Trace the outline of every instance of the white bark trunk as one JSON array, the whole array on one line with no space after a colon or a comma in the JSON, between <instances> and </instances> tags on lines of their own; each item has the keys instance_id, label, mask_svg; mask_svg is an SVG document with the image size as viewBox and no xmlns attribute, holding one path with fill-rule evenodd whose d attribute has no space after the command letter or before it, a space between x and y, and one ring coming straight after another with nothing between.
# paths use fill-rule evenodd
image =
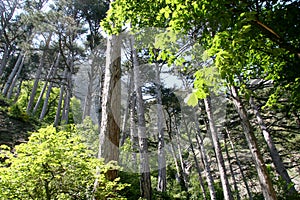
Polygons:
<instances>
[{"instance_id":1,"label":"white bark trunk","mask_svg":"<svg viewBox=\"0 0 300 200\"><path fill-rule=\"evenodd\" d=\"M219 140L215 124L211 107L211 102L210 97L208 97L204 99L205 108L206 110L209 122L209 125L211 133L213 144L215 151L221 180L224 197L225 200L233 200L233 196L232 196L228 180L227 178L225 165Z\"/></svg>"},{"instance_id":2,"label":"white bark trunk","mask_svg":"<svg viewBox=\"0 0 300 200\"><path fill-rule=\"evenodd\" d=\"M141 194L142 198L144 198L148 200L150 200L152 195L151 192L151 186L150 169L149 164L148 145L146 131L144 105L141 87L142 86L140 78L140 71L139 67L140 67L138 62L137 53L134 47L134 38L131 39L131 44L133 56L134 70L133 68L134 74L134 87L136 94L137 111L138 125L139 148L140 152L140 170L141 176L140 180L141 190Z\"/></svg>"}]
</instances>

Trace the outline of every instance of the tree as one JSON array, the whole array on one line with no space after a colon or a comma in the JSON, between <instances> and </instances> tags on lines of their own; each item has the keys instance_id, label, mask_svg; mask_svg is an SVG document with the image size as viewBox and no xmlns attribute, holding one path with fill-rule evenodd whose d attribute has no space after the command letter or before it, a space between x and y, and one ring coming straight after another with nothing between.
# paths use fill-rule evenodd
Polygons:
<instances>
[{"instance_id":1,"label":"tree","mask_svg":"<svg viewBox=\"0 0 300 200\"><path fill-rule=\"evenodd\" d=\"M119 161L119 149L120 127L120 116L119 112L120 106L120 99L119 92L121 72L121 40L120 36L116 35L108 35L107 40L106 61L104 82L102 94L102 101L101 112L102 110L101 122L99 138L100 139L99 148L99 152L98 154L99 158L104 158L105 162L114 161ZM109 171L107 175L110 181L117 177L117 171Z\"/></svg>"},{"instance_id":2,"label":"tree","mask_svg":"<svg viewBox=\"0 0 300 200\"><path fill-rule=\"evenodd\" d=\"M132 35L131 41L131 45L133 60L133 67L134 85L134 89L136 97L136 105L138 133L139 146L140 160L140 172L141 174L140 181L141 197L145 198L148 200L152 199L151 182L149 162L148 149L148 144L146 132L145 116L144 105L141 86L142 87L140 76L141 76L140 72L140 68L138 60L137 53L135 47L135 42L133 37Z\"/></svg>"}]
</instances>

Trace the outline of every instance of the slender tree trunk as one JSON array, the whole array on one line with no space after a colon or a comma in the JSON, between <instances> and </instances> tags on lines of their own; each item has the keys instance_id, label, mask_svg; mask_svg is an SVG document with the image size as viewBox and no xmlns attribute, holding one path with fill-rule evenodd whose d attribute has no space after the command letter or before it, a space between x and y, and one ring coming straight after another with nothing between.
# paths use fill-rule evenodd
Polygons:
<instances>
[{"instance_id":1,"label":"slender tree trunk","mask_svg":"<svg viewBox=\"0 0 300 200\"><path fill-rule=\"evenodd\" d=\"M231 157L230 157L227 145L227 143L226 134L224 137L224 146L225 150L228 163L229 169L230 169L230 173L232 178L233 183L235 192L236 194L236 199L238 200L242 199L240 197L239 190L238 188L236 179L234 173L233 168L231 162Z\"/></svg>"},{"instance_id":2,"label":"slender tree trunk","mask_svg":"<svg viewBox=\"0 0 300 200\"><path fill-rule=\"evenodd\" d=\"M3 46L4 44L4 51L1 62L0 69L0 78L2 74L5 67L7 63L8 55L9 57L9 52L8 45L4 43Z\"/></svg>"},{"instance_id":3,"label":"slender tree trunk","mask_svg":"<svg viewBox=\"0 0 300 200\"><path fill-rule=\"evenodd\" d=\"M174 137L177 144L178 154L181 168L183 181L184 181L184 188L187 192L188 188L188 178L186 169L182 155L183 155L183 154L179 138L180 136L180 132L177 126L176 125L174 121L174 126L176 130L176 133Z\"/></svg>"},{"instance_id":4,"label":"slender tree trunk","mask_svg":"<svg viewBox=\"0 0 300 200\"><path fill-rule=\"evenodd\" d=\"M214 186L214 182L213 178L211 174L210 167L210 163L208 160L206 151L203 143L203 139L201 135L201 132L199 123L197 117L196 113L193 109L193 116L197 132L196 140L198 144L202 159L203 160L206 177L207 182L209 191L210 193L211 200L215 200L217 199L215 190Z\"/></svg>"},{"instance_id":5,"label":"slender tree trunk","mask_svg":"<svg viewBox=\"0 0 300 200\"><path fill-rule=\"evenodd\" d=\"M189 139L190 146L193 156L193 157L195 164L198 175L200 187L202 191L202 195L204 200L207 200L206 195L206 191L204 185L204 183L201 170L199 165L196 153L194 147L193 142L191 138L191 133L188 129L188 127L186 121L187 120L183 120L184 125L188 136L188 141Z\"/></svg>"},{"instance_id":6,"label":"slender tree trunk","mask_svg":"<svg viewBox=\"0 0 300 200\"><path fill-rule=\"evenodd\" d=\"M45 98L42 109L42 111L41 111L39 119L40 121L43 120L46 114L49 100L51 92L53 86L53 82L50 82L50 83L47 90Z\"/></svg>"},{"instance_id":7,"label":"slender tree trunk","mask_svg":"<svg viewBox=\"0 0 300 200\"><path fill-rule=\"evenodd\" d=\"M258 177L264 197L267 200L276 200L277 198L270 178L267 172L267 170L261 154L258 148L257 141L247 115L247 113L238 95L236 88L233 86L230 87L232 96L233 102L238 112L242 122L242 125L244 129L244 133L250 149L256 168L258 175Z\"/></svg>"},{"instance_id":8,"label":"slender tree trunk","mask_svg":"<svg viewBox=\"0 0 300 200\"><path fill-rule=\"evenodd\" d=\"M176 179L180 184L181 186L182 184L183 183L184 183L180 170L180 168L178 164L177 156L176 156L177 154L175 153L175 149L173 141L172 132L172 121L170 113L168 113L169 121L170 121L168 124L168 120L164 120L166 121L167 132L169 137L171 148L171 152L174 162L176 170Z\"/></svg>"},{"instance_id":9,"label":"slender tree trunk","mask_svg":"<svg viewBox=\"0 0 300 200\"><path fill-rule=\"evenodd\" d=\"M138 62L137 53L134 47L134 38L132 38L131 41L131 47L133 56L133 60L134 81L134 87L136 94L137 111L138 127L139 146L140 154L140 170L141 176L140 181L141 193L141 197L146 199L148 200L152 199L151 186L151 182L150 171L149 162L148 147L146 131L144 105L142 94L141 86L142 86L140 78L140 67Z\"/></svg>"},{"instance_id":10,"label":"slender tree trunk","mask_svg":"<svg viewBox=\"0 0 300 200\"><path fill-rule=\"evenodd\" d=\"M220 174L221 181L223 190L224 198L226 200L233 200L233 196L232 196L228 180L226 174L226 170L224 161L221 148L218 137L217 131L216 129L211 106L211 101L210 97L208 97L204 99L205 108L206 110L209 122L209 125L211 133L213 143L216 155L218 166Z\"/></svg>"},{"instance_id":11,"label":"slender tree trunk","mask_svg":"<svg viewBox=\"0 0 300 200\"><path fill-rule=\"evenodd\" d=\"M14 77L11 83L8 91L7 98L10 99L12 97L13 91L20 75L24 65L25 56L24 56L19 67L17 72Z\"/></svg>"},{"instance_id":12,"label":"slender tree trunk","mask_svg":"<svg viewBox=\"0 0 300 200\"><path fill-rule=\"evenodd\" d=\"M253 199L249 186L247 182L246 175L245 177L244 170L242 168L239 158L235 149L232 141L231 138L230 134L227 128L225 126L226 133L228 137L231 147L234 153L235 158L241 174L243 182L244 182L246 189L249 199L250 200L252 200Z\"/></svg>"},{"instance_id":13,"label":"slender tree trunk","mask_svg":"<svg viewBox=\"0 0 300 200\"><path fill-rule=\"evenodd\" d=\"M57 108L54 122L54 126L58 126L61 112L62 105L63 101L64 91L64 87L65 87L63 83L60 88L60 91L58 104ZM63 75L64 79L67 79L67 67L65 67L64 73Z\"/></svg>"},{"instance_id":14,"label":"slender tree trunk","mask_svg":"<svg viewBox=\"0 0 300 200\"><path fill-rule=\"evenodd\" d=\"M32 112L34 114L35 114L43 98L43 96L45 92L49 82L51 78L55 75L56 71L57 68L59 63L60 53L58 53L57 57L55 62L51 67L46 78L46 80L42 89L39 96L37 101ZM44 117L44 115L40 114L40 119ZM44 102L47 101L48 103L48 99L46 100L46 97ZM50 84L53 85L52 81ZM51 85L50 92L51 90L52 86ZM49 96L48 97L49 99L50 94L49 92ZM44 110L44 112L46 112L46 110ZM44 109L44 105L43 108ZM42 114L43 110L42 112L41 112ZM47 93L48 95L48 92ZM47 103L46 104L47 106Z\"/></svg>"},{"instance_id":15,"label":"slender tree trunk","mask_svg":"<svg viewBox=\"0 0 300 200\"><path fill-rule=\"evenodd\" d=\"M7 96L8 92L10 88L14 78L18 71L21 66L22 63L25 57L25 54L20 53L16 62L13 69L8 78L6 82L2 93L4 95L2 96Z\"/></svg>"},{"instance_id":16,"label":"slender tree trunk","mask_svg":"<svg viewBox=\"0 0 300 200\"><path fill-rule=\"evenodd\" d=\"M165 192L166 190L167 179L166 178L166 169L165 148L164 134L163 119L163 115L162 98L161 87L160 72L160 68L158 63L155 63L155 68L156 86L155 90L156 90L157 110L157 119L158 139L158 181L157 190L161 192Z\"/></svg>"},{"instance_id":17,"label":"slender tree trunk","mask_svg":"<svg viewBox=\"0 0 300 200\"><path fill-rule=\"evenodd\" d=\"M137 153L135 152L138 152L138 136L136 128L135 111L136 102L136 98L135 93L133 93L134 88L131 89L133 89L130 94L131 95L130 102L130 135L132 146L132 168L133 172L137 172L138 171L137 162ZM132 82L132 86L134 86L133 84L133 80ZM133 79L133 76L132 77Z\"/></svg>"},{"instance_id":18,"label":"slender tree trunk","mask_svg":"<svg viewBox=\"0 0 300 200\"><path fill-rule=\"evenodd\" d=\"M69 118L70 106L72 94L72 73L73 63L70 64L70 69L68 70L66 82L67 82L66 91L65 99L64 100L64 104L63 108L61 121L65 124L68 124Z\"/></svg>"},{"instance_id":19,"label":"slender tree trunk","mask_svg":"<svg viewBox=\"0 0 300 200\"><path fill-rule=\"evenodd\" d=\"M272 160L275 166L275 168L277 172L286 182L286 188L288 188L288 186L292 184L292 187L290 188L289 193L296 193L295 187L293 185L294 185L282 161L275 145L269 132L268 131L263 119L261 116L257 106L255 105L253 97L250 97L249 102L253 110L257 120L259 126L262 132L264 138L266 142L269 149Z\"/></svg>"},{"instance_id":20,"label":"slender tree trunk","mask_svg":"<svg viewBox=\"0 0 300 200\"><path fill-rule=\"evenodd\" d=\"M46 50L44 50L41 58L40 61L38 68L36 72L35 79L28 103L26 111L27 114L30 114L32 110L33 104L34 106L34 101L38 87L38 85L42 71L42 70L44 67L46 55ZM51 40L52 34L51 32L46 42L45 48L48 49L49 47L50 42Z\"/></svg>"},{"instance_id":21,"label":"slender tree trunk","mask_svg":"<svg viewBox=\"0 0 300 200\"><path fill-rule=\"evenodd\" d=\"M104 158L105 162L113 161L118 162L119 158L119 147L120 129L119 125L120 121L120 82L119 82L121 75L121 40L119 36L115 35L110 35L107 39L106 64L104 82L102 96L102 108L101 125L99 137L100 140L98 158ZM106 175L109 180L114 180L117 176L117 170L109 170Z\"/></svg>"}]
</instances>

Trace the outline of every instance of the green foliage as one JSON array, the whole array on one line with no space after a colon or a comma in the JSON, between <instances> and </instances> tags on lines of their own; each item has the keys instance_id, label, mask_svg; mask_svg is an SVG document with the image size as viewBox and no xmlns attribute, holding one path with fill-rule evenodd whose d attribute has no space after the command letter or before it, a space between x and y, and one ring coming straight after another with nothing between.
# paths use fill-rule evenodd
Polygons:
<instances>
[{"instance_id":1,"label":"green foliage","mask_svg":"<svg viewBox=\"0 0 300 200\"><path fill-rule=\"evenodd\" d=\"M28 143L16 146L15 156L9 152L6 147L1 146L1 158L6 161L1 163L0 174L0 199L60 199L64 200L71 199L90 199L93 194L93 186L96 179L99 183L96 193L99 199L104 199L108 198L115 199L124 199L117 193L129 184L119 184L119 180L109 181L105 178L105 174L108 170L113 169L111 165L104 165L103 161L96 159L78 134L75 128L70 131L57 131L53 126L49 126L31 134Z\"/></svg>"},{"instance_id":2,"label":"green foliage","mask_svg":"<svg viewBox=\"0 0 300 200\"><path fill-rule=\"evenodd\" d=\"M15 104L11 105L8 109L8 113L10 117L26 122L29 122L30 117L26 114L27 113L23 111L25 110L22 110L18 104Z\"/></svg>"}]
</instances>

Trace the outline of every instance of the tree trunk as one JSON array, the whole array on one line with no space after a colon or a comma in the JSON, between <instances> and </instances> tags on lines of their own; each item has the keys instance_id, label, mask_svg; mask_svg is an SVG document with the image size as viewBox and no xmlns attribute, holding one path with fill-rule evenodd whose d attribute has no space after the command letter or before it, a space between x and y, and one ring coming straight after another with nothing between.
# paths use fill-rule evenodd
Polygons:
<instances>
[{"instance_id":1,"label":"tree trunk","mask_svg":"<svg viewBox=\"0 0 300 200\"><path fill-rule=\"evenodd\" d=\"M208 160L206 151L203 143L203 139L201 135L201 132L199 123L197 117L196 113L193 109L193 116L197 132L196 139L196 140L198 144L202 159L203 160L206 177L207 182L209 191L210 193L211 200L215 200L217 199L215 190L214 185L214 181L210 171L210 164Z\"/></svg>"},{"instance_id":2,"label":"tree trunk","mask_svg":"<svg viewBox=\"0 0 300 200\"><path fill-rule=\"evenodd\" d=\"M165 149L164 132L163 119L163 115L162 98L161 87L160 72L160 68L158 63L155 63L155 75L156 83L155 81L156 89L155 87L156 92L157 110L157 121L158 141L158 181L157 190L161 192L165 192L166 190L167 179L166 178L166 168Z\"/></svg>"},{"instance_id":3,"label":"tree trunk","mask_svg":"<svg viewBox=\"0 0 300 200\"><path fill-rule=\"evenodd\" d=\"M61 122L63 122L63 124L68 124L69 118L70 105L72 94L72 70L69 69L67 75L66 81L67 83L66 90L66 94L64 100L64 104L62 113ZM72 66L69 68L72 68L73 64L69 65Z\"/></svg>"},{"instance_id":4,"label":"tree trunk","mask_svg":"<svg viewBox=\"0 0 300 200\"><path fill-rule=\"evenodd\" d=\"M4 95L2 96L7 96L8 92L10 88L14 78L18 71L21 66L21 64L23 61L25 57L25 54L20 53L16 62L13 69L8 78L6 82L2 93Z\"/></svg>"},{"instance_id":5,"label":"tree trunk","mask_svg":"<svg viewBox=\"0 0 300 200\"><path fill-rule=\"evenodd\" d=\"M39 96L37 101L32 112L34 114L35 114L42 100L44 94L46 90L48 83L53 76L55 75L56 71L57 68L59 63L60 53L58 53L55 63L52 65L46 78L46 80L42 89ZM41 116L43 116L42 118L45 116L41 114L40 115L40 119L41 121ZM52 81L50 84L53 85ZM52 87L51 85L50 92ZM46 112L46 110L44 110L44 112ZM43 113L43 110L42 111L41 113ZM44 109L44 105L43 108ZM47 93L48 95L48 92ZM49 94L50 96L50 93ZM49 96L48 97L49 99ZM45 100L46 102L46 99ZM48 102L48 99L47 100Z\"/></svg>"},{"instance_id":6,"label":"tree trunk","mask_svg":"<svg viewBox=\"0 0 300 200\"><path fill-rule=\"evenodd\" d=\"M64 93L64 84L61 84L59 98L58 104L57 108L54 122L54 126L58 126L61 112L62 105ZM67 66L64 71L63 77L65 78L63 79L67 79Z\"/></svg>"},{"instance_id":7,"label":"tree trunk","mask_svg":"<svg viewBox=\"0 0 300 200\"><path fill-rule=\"evenodd\" d=\"M270 178L267 172L267 170L261 154L258 148L257 141L247 115L247 113L239 97L236 89L235 86L231 86L230 88L233 101L234 104L241 119L243 128L244 129L244 133L255 164L258 175L258 177L264 197L267 200L276 200L277 198Z\"/></svg>"},{"instance_id":8,"label":"tree trunk","mask_svg":"<svg viewBox=\"0 0 300 200\"><path fill-rule=\"evenodd\" d=\"M24 56L21 62L17 72L14 77L11 83L8 91L7 98L10 99L12 97L13 91L20 75L24 65L25 57L26 56Z\"/></svg>"},{"instance_id":9,"label":"tree trunk","mask_svg":"<svg viewBox=\"0 0 300 200\"><path fill-rule=\"evenodd\" d=\"M38 68L36 72L35 79L28 103L26 111L27 114L30 114L32 110L33 104L34 106L34 101L38 87L38 85L42 71L42 70L44 67L46 55L46 50L44 50L41 58L40 61ZM51 42L52 33L50 33L50 34L46 41L45 49L47 49L49 48L50 40Z\"/></svg>"},{"instance_id":10,"label":"tree trunk","mask_svg":"<svg viewBox=\"0 0 300 200\"><path fill-rule=\"evenodd\" d=\"M242 178L246 188L247 193L249 197L249 200L252 200L253 199L249 186L247 182L246 177L242 168L239 158L235 149L232 141L231 138L230 134L227 128L225 126L225 130L227 135L232 149L234 153L235 158L237 162L237 164L239 168Z\"/></svg>"},{"instance_id":11,"label":"tree trunk","mask_svg":"<svg viewBox=\"0 0 300 200\"><path fill-rule=\"evenodd\" d=\"M7 63L8 55L9 57L9 52L8 45L4 43L3 46L4 44L4 51L1 62L0 69L0 78L2 74L5 67Z\"/></svg>"},{"instance_id":12,"label":"tree trunk","mask_svg":"<svg viewBox=\"0 0 300 200\"><path fill-rule=\"evenodd\" d=\"M188 136L188 141L189 139L190 146L193 156L193 157L195 164L198 175L200 187L202 191L202 195L204 200L207 200L206 195L206 191L204 185L204 183L200 167L198 161L194 147L193 142L190 135L191 134L189 130L188 131L188 127L186 121L187 120L183 120L184 125Z\"/></svg>"},{"instance_id":13,"label":"tree trunk","mask_svg":"<svg viewBox=\"0 0 300 200\"><path fill-rule=\"evenodd\" d=\"M259 126L262 132L264 138L266 142L270 152L270 154L276 170L279 175L286 181L286 190L290 184L292 186L289 191L289 193L296 193L295 187L292 185L294 185L282 161L274 143L269 132L268 131L266 126L261 116L257 106L255 105L253 97L250 97L249 102L253 110L257 120Z\"/></svg>"},{"instance_id":14,"label":"tree trunk","mask_svg":"<svg viewBox=\"0 0 300 200\"><path fill-rule=\"evenodd\" d=\"M209 122L209 125L211 133L213 144L215 150L218 166L220 174L221 181L223 190L224 198L226 200L233 200L233 196L232 196L228 180L226 174L226 170L222 153L221 147L220 145L218 136L217 131L215 126L215 122L213 116L211 105L211 101L210 97L208 97L204 99L204 101L205 107Z\"/></svg>"},{"instance_id":15,"label":"tree trunk","mask_svg":"<svg viewBox=\"0 0 300 200\"><path fill-rule=\"evenodd\" d=\"M138 169L137 164L137 153L136 153L138 150L138 136L136 128L135 114L136 98L135 93L133 93L134 88L133 88L130 94L131 98L130 99L130 135L132 146L132 168L133 172L137 172ZM134 86L133 84L133 80L132 82L132 86ZM132 77L133 79L133 76Z\"/></svg>"},{"instance_id":16,"label":"tree trunk","mask_svg":"<svg viewBox=\"0 0 300 200\"><path fill-rule=\"evenodd\" d=\"M119 125L120 121L120 82L119 82L121 75L121 40L119 36L115 35L112 35L107 38L106 64L102 98L102 108L101 125L99 137L100 140L98 158L104 158L105 162L113 161L118 162L119 158L119 147L120 129ZM117 176L117 170L109 170L106 175L109 180L114 180Z\"/></svg>"},{"instance_id":17,"label":"tree trunk","mask_svg":"<svg viewBox=\"0 0 300 200\"><path fill-rule=\"evenodd\" d=\"M224 146L225 150L228 163L229 169L230 169L230 173L232 178L233 183L235 192L236 194L236 199L239 200L241 199L240 196L238 188L236 179L234 173L233 168L231 162L231 157L230 157L227 145L227 143L226 134L224 137Z\"/></svg>"},{"instance_id":18,"label":"tree trunk","mask_svg":"<svg viewBox=\"0 0 300 200\"><path fill-rule=\"evenodd\" d=\"M137 113L138 125L139 149L140 153L140 170L141 176L140 181L141 193L141 197L146 199L148 200L152 199L151 186L151 182L150 171L149 162L148 147L146 131L144 105L142 94L141 86L142 86L140 78L140 67L138 62L137 53L134 47L134 38L132 38L131 41L131 46L133 57L134 84L134 88L136 93Z\"/></svg>"}]
</instances>

